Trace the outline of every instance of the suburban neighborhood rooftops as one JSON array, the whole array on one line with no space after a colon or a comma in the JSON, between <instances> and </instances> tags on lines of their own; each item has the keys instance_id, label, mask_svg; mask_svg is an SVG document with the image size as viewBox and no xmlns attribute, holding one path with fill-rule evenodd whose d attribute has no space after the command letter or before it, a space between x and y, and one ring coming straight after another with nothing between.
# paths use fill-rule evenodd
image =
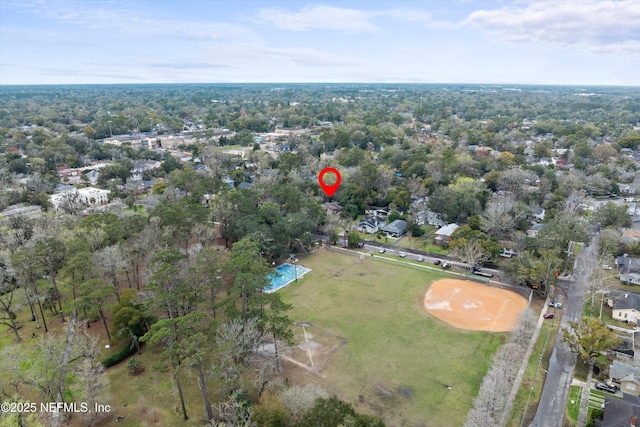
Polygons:
<instances>
[{"instance_id":1,"label":"suburban neighborhood rooftops","mask_svg":"<svg viewBox=\"0 0 640 427\"><path fill-rule=\"evenodd\" d=\"M613 296L612 295L613 303L613 310L635 309L640 311L640 294L635 293L631 292L620 292Z\"/></svg>"},{"instance_id":2,"label":"suburban neighborhood rooftops","mask_svg":"<svg viewBox=\"0 0 640 427\"><path fill-rule=\"evenodd\" d=\"M640 377L640 367L635 367L625 363L618 360L614 360L610 367L609 374L611 379L615 379L615 380L619 381L630 374L633 374Z\"/></svg>"},{"instance_id":3,"label":"suburban neighborhood rooftops","mask_svg":"<svg viewBox=\"0 0 640 427\"><path fill-rule=\"evenodd\" d=\"M460 226L455 223L451 223L439 229L435 232L436 235L441 236L446 236L450 237L455 231Z\"/></svg>"},{"instance_id":4,"label":"suburban neighborhood rooftops","mask_svg":"<svg viewBox=\"0 0 640 427\"><path fill-rule=\"evenodd\" d=\"M407 223L403 220L398 219L383 227L382 228L383 231L388 233L400 235L404 233L406 230Z\"/></svg>"}]
</instances>

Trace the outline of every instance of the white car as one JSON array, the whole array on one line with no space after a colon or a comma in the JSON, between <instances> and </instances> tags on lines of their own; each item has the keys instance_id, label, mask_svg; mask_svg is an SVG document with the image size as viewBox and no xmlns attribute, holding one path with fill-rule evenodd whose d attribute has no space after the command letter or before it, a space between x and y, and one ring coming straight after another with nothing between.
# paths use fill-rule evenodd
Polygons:
<instances>
[{"instance_id":1,"label":"white car","mask_svg":"<svg viewBox=\"0 0 640 427\"><path fill-rule=\"evenodd\" d=\"M398 256L402 258L406 257L407 254L404 252L399 252Z\"/></svg>"},{"instance_id":2,"label":"white car","mask_svg":"<svg viewBox=\"0 0 640 427\"><path fill-rule=\"evenodd\" d=\"M602 268L606 270L612 270L613 268L611 266L607 265L603 265Z\"/></svg>"},{"instance_id":3,"label":"white car","mask_svg":"<svg viewBox=\"0 0 640 427\"><path fill-rule=\"evenodd\" d=\"M382 254L386 252L385 248L380 248L378 252Z\"/></svg>"}]
</instances>

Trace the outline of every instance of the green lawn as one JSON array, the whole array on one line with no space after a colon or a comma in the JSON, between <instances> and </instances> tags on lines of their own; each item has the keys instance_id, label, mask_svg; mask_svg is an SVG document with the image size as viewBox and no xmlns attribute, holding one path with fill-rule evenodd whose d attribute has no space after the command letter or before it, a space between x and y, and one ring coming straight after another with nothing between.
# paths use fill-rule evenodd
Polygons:
<instances>
[{"instance_id":1,"label":"green lawn","mask_svg":"<svg viewBox=\"0 0 640 427\"><path fill-rule=\"evenodd\" d=\"M582 386L571 386L570 389L567 404L567 415L570 421L574 424L577 422L579 413L581 400L582 390Z\"/></svg>"},{"instance_id":2,"label":"green lawn","mask_svg":"<svg viewBox=\"0 0 640 427\"><path fill-rule=\"evenodd\" d=\"M322 250L315 254L300 258L301 264L312 269L303 279L279 292L285 301L294 304L291 316L294 321L311 323L312 327L306 330L313 334L314 328L343 338L347 341L330 360L324 371L326 378L306 375L303 380L316 382L354 405L357 410L377 414L383 417L389 425L419 425L458 426L462 425L484 375L489 368L491 356L506 335L456 330L427 314L421 306L424 294L432 280L444 277L442 273L398 266L369 257L361 258Z\"/></svg>"}]
</instances>

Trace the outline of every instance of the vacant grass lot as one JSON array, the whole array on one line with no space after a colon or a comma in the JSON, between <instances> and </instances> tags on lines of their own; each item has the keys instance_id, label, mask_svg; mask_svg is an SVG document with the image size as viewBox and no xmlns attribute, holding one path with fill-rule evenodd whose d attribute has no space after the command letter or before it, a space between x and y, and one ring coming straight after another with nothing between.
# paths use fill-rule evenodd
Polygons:
<instances>
[{"instance_id":1,"label":"vacant grass lot","mask_svg":"<svg viewBox=\"0 0 640 427\"><path fill-rule=\"evenodd\" d=\"M317 328L346 339L347 343L332 358L325 369L326 379L307 373L301 379L317 383L353 404L357 410L377 414L383 417L389 426L435 425L440 426L461 426L489 366L491 356L506 335L456 330L428 315L422 307L423 296L432 281L443 277L443 273L393 265L367 257L361 258L320 249L317 253L299 259L301 264L312 269L303 279L280 291L283 299L294 307L290 315L294 321L311 323L308 333Z\"/></svg>"}]
</instances>

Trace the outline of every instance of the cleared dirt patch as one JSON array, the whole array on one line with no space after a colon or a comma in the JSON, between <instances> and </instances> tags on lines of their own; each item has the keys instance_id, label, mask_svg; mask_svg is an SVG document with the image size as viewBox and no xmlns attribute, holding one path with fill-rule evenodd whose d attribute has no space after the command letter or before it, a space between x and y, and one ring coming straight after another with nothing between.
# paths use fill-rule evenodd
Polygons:
<instances>
[{"instance_id":1,"label":"cleared dirt patch","mask_svg":"<svg viewBox=\"0 0 640 427\"><path fill-rule=\"evenodd\" d=\"M475 282L453 279L443 279L432 283L424 297L424 306L427 311L434 316L457 328L469 330L476 330L496 332L510 331L520 317L523 311L527 306L527 300L522 296L510 291L480 284Z\"/></svg>"}]
</instances>

